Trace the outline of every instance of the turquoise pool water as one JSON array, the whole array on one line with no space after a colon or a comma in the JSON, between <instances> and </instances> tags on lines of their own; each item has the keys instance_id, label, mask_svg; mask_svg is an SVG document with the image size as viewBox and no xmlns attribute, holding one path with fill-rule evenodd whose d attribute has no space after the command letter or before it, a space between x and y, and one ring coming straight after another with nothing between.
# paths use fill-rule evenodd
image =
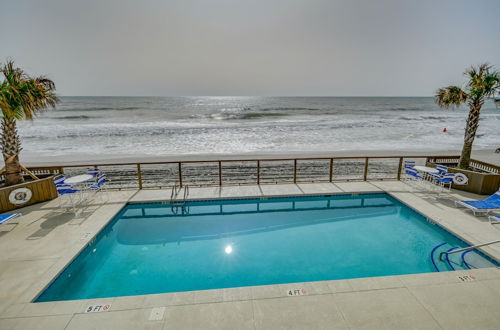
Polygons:
<instances>
[{"instance_id":1,"label":"turquoise pool water","mask_svg":"<svg viewBox=\"0 0 500 330\"><path fill-rule=\"evenodd\" d=\"M468 245L385 193L354 195L187 202L184 206L165 204L132 204L125 207L35 301L49 301L134 295L259 285L418 273L437 271L430 254L433 248L442 243L455 247L464 247Z\"/></svg>"}]
</instances>

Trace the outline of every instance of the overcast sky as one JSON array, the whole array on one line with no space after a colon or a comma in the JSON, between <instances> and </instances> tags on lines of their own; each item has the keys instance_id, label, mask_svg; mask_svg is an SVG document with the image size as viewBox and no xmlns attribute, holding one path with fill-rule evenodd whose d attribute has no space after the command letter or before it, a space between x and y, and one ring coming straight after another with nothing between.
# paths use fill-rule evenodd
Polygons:
<instances>
[{"instance_id":1,"label":"overcast sky","mask_svg":"<svg viewBox=\"0 0 500 330\"><path fill-rule=\"evenodd\" d=\"M0 62L10 58L29 73L46 74L55 81L59 95L288 95L375 96L428 96L439 86L462 82L461 74L466 67L486 61L500 67L500 0L216 0L0 0Z\"/></svg>"}]
</instances>

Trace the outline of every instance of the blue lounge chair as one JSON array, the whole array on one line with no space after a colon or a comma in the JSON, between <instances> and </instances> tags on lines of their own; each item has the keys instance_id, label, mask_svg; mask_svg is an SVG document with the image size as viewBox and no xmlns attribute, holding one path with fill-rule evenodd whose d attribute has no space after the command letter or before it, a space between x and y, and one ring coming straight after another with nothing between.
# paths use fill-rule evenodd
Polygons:
<instances>
[{"instance_id":1,"label":"blue lounge chair","mask_svg":"<svg viewBox=\"0 0 500 330\"><path fill-rule=\"evenodd\" d=\"M412 168L405 168L405 171L404 171L408 178L412 180L418 180L422 179L422 176L418 174L417 170L416 170Z\"/></svg>"},{"instance_id":2,"label":"blue lounge chair","mask_svg":"<svg viewBox=\"0 0 500 330\"><path fill-rule=\"evenodd\" d=\"M491 224L496 223L500 223L500 216L490 216L489 219Z\"/></svg>"},{"instance_id":3,"label":"blue lounge chair","mask_svg":"<svg viewBox=\"0 0 500 330\"><path fill-rule=\"evenodd\" d=\"M404 166L405 170L407 168L413 168L415 165L415 161L413 161L405 160L404 162Z\"/></svg>"},{"instance_id":4,"label":"blue lounge chair","mask_svg":"<svg viewBox=\"0 0 500 330\"><path fill-rule=\"evenodd\" d=\"M436 170L440 171L439 172L439 174L443 175L448 173L448 167L447 167L443 165L436 165Z\"/></svg>"},{"instance_id":5,"label":"blue lounge chair","mask_svg":"<svg viewBox=\"0 0 500 330\"><path fill-rule=\"evenodd\" d=\"M87 172L90 176L91 175L96 178L101 174L100 170L97 168L87 168Z\"/></svg>"},{"instance_id":6,"label":"blue lounge chair","mask_svg":"<svg viewBox=\"0 0 500 330\"><path fill-rule=\"evenodd\" d=\"M64 183L65 178L66 179L64 175L60 175L56 177L53 180L56 186L61 185L65 184Z\"/></svg>"},{"instance_id":7,"label":"blue lounge chair","mask_svg":"<svg viewBox=\"0 0 500 330\"><path fill-rule=\"evenodd\" d=\"M89 187L91 188L89 189L100 189L106 184L107 180L106 175L104 174L100 174L97 179L97 182Z\"/></svg>"},{"instance_id":8,"label":"blue lounge chair","mask_svg":"<svg viewBox=\"0 0 500 330\"><path fill-rule=\"evenodd\" d=\"M455 205L460 205L465 207L471 210L474 214L483 212L487 214L491 211L500 210L500 190L485 199L476 201L455 201Z\"/></svg>"},{"instance_id":9,"label":"blue lounge chair","mask_svg":"<svg viewBox=\"0 0 500 330\"><path fill-rule=\"evenodd\" d=\"M413 186L414 183L416 188L422 184L423 178L414 168L408 167L404 169L404 171L405 175L404 180L409 186Z\"/></svg>"},{"instance_id":10,"label":"blue lounge chair","mask_svg":"<svg viewBox=\"0 0 500 330\"><path fill-rule=\"evenodd\" d=\"M0 214L0 224L3 224L21 215L20 213L10 213L6 214Z\"/></svg>"},{"instance_id":11,"label":"blue lounge chair","mask_svg":"<svg viewBox=\"0 0 500 330\"><path fill-rule=\"evenodd\" d=\"M66 185L56 185L56 189L59 195L72 194L79 192L79 190L73 189L71 185L70 185L64 184Z\"/></svg>"},{"instance_id":12,"label":"blue lounge chair","mask_svg":"<svg viewBox=\"0 0 500 330\"><path fill-rule=\"evenodd\" d=\"M97 178L97 182L90 186L90 191L92 191L96 194L102 190L104 186L107 182L107 178L105 174L101 173ZM103 195L101 193L100 196L102 200Z\"/></svg>"},{"instance_id":13,"label":"blue lounge chair","mask_svg":"<svg viewBox=\"0 0 500 330\"><path fill-rule=\"evenodd\" d=\"M448 184L448 188L449 192L451 190L451 186L453 182L455 175L454 173L448 173L441 176L442 177L437 177L435 180L436 183L444 189L446 184L447 186Z\"/></svg>"},{"instance_id":14,"label":"blue lounge chair","mask_svg":"<svg viewBox=\"0 0 500 330\"><path fill-rule=\"evenodd\" d=\"M405 175L406 173L405 179L408 183L413 182L419 182L422 180L422 176L419 174L418 174L417 170L414 169L410 167L406 167L408 168L405 168Z\"/></svg>"},{"instance_id":15,"label":"blue lounge chair","mask_svg":"<svg viewBox=\"0 0 500 330\"><path fill-rule=\"evenodd\" d=\"M79 192L79 190L74 189L71 185L67 184L64 183L65 179L65 177L66 176L62 175L55 178L54 177L54 182L56 186L56 189L59 195L71 194Z\"/></svg>"},{"instance_id":16,"label":"blue lounge chair","mask_svg":"<svg viewBox=\"0 0 500 330\"><path fill-rule=\"evenodd\" d=\"M61 175L53 179L59 196L59 208L72 208L74 212L76 205L80 202L82 198L80 190L74 189L74 187L68 184L64 183L65 179L66 179L64 175Z\"/></svg>"}]
</instances>

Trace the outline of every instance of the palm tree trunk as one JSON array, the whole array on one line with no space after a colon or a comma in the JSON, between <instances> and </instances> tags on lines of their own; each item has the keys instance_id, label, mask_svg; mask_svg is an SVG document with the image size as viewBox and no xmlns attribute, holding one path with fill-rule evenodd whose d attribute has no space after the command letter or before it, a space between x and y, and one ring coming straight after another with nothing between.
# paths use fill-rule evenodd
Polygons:
<instances>
[{"instance_id":1,"label":"palm tree trunk","mask_svg":"<svg viewBox=\"0 0 500 330\"><path fill-rule=\"evenodd\" d=\"M15 119L8 119L4 117L2 120L2 130L0 138L0 143L5 164L5 182L7 186L22 183L23 181L19 159L19 154L21 150L20 143L20 139L17 132L16 123Z\"/></svg>"},{"instance_id":2,"label":"palm tree trunk","mask_svg":"<svg viewBox=\"0 0 500 330\"><path fill-rule=\"evenodd\" d=\"M464 139L464 143L461 155L458 166L458 168L464 169L468 169L471 157L472 147L478 126L479 122L480 114L481 107L484 102L480 101L476 101L469 104L470 110L467 121Z\"/></svg>"}]
</instances>

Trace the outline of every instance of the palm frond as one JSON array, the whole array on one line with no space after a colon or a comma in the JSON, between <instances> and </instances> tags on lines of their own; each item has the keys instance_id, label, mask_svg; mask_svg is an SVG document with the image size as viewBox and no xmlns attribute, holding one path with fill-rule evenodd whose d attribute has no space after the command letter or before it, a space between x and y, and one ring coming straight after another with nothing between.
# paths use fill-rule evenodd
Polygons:
<instances>
[{"instance_id":1,"label":"palm frond","mask_svg":"<svg viewBox=\"0 0 500 330\"><path fill-rule=\"evenodd\" d=\"M493 66L489 65L488 62L477 66L473 66L467 70L463 73L470 79L467 83L467 88L469 92L471 99L478 101L491 96L500 88L500 73L494 70Z\"/></svg>"},{"instance_id":2,"label":"palm frond","mask_svg":"<svg viewBox=\"0 0 500 330\"><path fill-rule=\"evenodd\" d=\"M1 67L0 72L3 73L5 79L0 85L0 107L2 111L2 116L8 118L22 119L23 118L32 119L38 113L50 107L54 107L59 100L55 92L55 85L53 81L44 76L32 78L19 68L16 68L13 61L8 61L5 65Z\"/></svg>"},{"instance_id":3,"label":"palm frond","mask_svg":"<svg viewBox=\"0 0 500 330\"><path fill-rule=\"evenodd\" d=\"M435 103L440 107L444 108L457 107L467 101L468 94L458 86L449 86L447 87L441 88L436 91L435 98Z\"/></svg>"}]
</instances>

